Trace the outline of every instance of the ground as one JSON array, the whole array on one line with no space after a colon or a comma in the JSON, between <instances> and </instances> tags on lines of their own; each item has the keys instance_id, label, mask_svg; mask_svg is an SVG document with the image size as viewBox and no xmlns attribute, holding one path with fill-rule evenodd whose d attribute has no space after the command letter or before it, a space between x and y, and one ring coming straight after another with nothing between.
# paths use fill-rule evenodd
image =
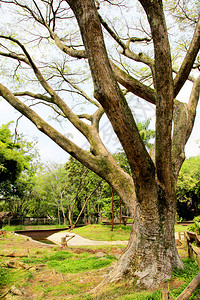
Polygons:
<instances>
[{"instance_id":1,"label":"ground","mask_svg":"<svg viewBox=\"0 0 200 300\"><path fill-rule=\"evenodd\" d=\"M0 264L1 268L0 279L2 286L0 293L0 299L17 299L21 300L26 299L34 299L39 300L46 299L50 300L57 299L120 299L159 299L157 298L149 298L145 296L140 296L140 292L138 298L127 298L127 295L133 294L133 286L130 281L116 284L104 290L101 295L94 295L89 292L99 284L107 273L108 266L114 264L123 251L124 246L118 245L94 246L76 247L68 247L60 251L62 247L40 244L26 237L21 237L8 233L6 237L1 237L0 242ZM164 284L162 288L177 289L182 285L183 281L175 279ZM64 261L59 261L64 255L71 256L70 260L75 263L71 266L68 265L69 271L65 272L64 268ZM87 267L84 271L73 268L78 265L79 261L84 261ZM180 255L183 257L188 256L183 246L179 246ZM90 259L100 264L95 269L89 265ZM52 258L54 255L58 261L54 266ZM108 261L108 265L103 265Z\"/></svg>"}]
</instances>

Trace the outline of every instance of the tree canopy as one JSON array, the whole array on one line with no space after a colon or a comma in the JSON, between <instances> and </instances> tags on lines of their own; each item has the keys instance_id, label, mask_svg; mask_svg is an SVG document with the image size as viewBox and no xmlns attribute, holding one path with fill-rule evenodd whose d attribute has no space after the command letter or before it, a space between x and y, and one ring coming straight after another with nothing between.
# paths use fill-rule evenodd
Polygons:
<instances>
[{"instance_id":1,"label":"tree canopy","mask_svg":"<svg viewBox=\"0 0 200 300\"><path fill-rule=\"evenodd\" d=\"M105 0L50 0L29 0L25 2L20 0L0 0L5 18L12 11L8 26L2 17L1 44L1 67L3 71L1 75L0 95L17 110L35 124L37 128L48 136L69 154L109 183L123 201L134 218L133 227L128 247L113 270L109 274L104 283L126 277L134 277L137 283L147 287L153 287L170 277L173 269L184 267L176 250L174 227L176 211L176 187L178 174L185 157L184 149L194 124L200 89L199 62L200 34L200 7L198 1L120 0L113 1ZM155 123L155 145L150 153L140 135L132 106L137 99L155 107L156 114ZM131 173L124 171L110 153L101 138L100 126L104 114L108 118L127 158ZM188 80L193 84L189 99L178 100L178 94ZM80 133L89 147L82 147L78 140L70 139L70 130L75 127ZM49 118L50 111L58 121L63 120L64 132L59 132Z\"/></svg>"},{"instance_id":2,"label":"tree canopy","mask_svg":"<svg viewBox=\"0 0 200 300\"><path fill-rule=\"evenodd\" d=\"M9 129L9 124L4 124L0 129L0 183L1 183L8 180L12 182L14 182L21 173L27 166L27 160L23 154L23 150L22 145L18 142L20 141L14 141L14 138Z\"/></svg>"},{"instance_id":3,"label":"tree canopy","mask_svg":"<svg viewBox=\"0 0 200 300\"><path fill-rule=\"evenodd\" d=\"M32 179L36 171L36 165L38 158L38 154L35 142L29 142L21 135L17 135L13 134L9 128L12 122L2 125L0 129L0 197L1 201L0 206L3 211L8 210L18 215L23 215L25 212L26 205L29 199L29 195L30 195L33 184L33 180Z\"/></svg>"},{"instance_id":4,"label":"tree canopy","mask_svg":"<svg viewBox=\"0 0 200 300\"><path fill-rule=\"evenodd\" d=\"M191 157L185 160L180 171L177 184L177 212L179 216L183 219L188 220L194 220L192 219L200 214L200 157L198 156L196 157Z\"/></svg>"}]
</instances>

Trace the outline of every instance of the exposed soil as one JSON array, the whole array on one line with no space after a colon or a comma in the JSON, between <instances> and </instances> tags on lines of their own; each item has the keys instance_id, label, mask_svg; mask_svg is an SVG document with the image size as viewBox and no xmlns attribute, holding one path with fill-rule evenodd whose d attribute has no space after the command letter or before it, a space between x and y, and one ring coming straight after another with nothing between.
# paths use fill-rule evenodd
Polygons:
<instances>
[{"instance_id":1,"label":"exposed soil","mask_svg":"<svg viewBox=\"0 0 200 300\"><path fill-rule=\"evenodd\" d=\"M96 286L102 281L102 277L106 274L106 269L92 271L79 274L64 274L58 273L54 270L49 270L46 265L39 264L29 269L30 273L30 278L23 280L20 284L21 286L18 290L23 294L19 295L14 295L11 287L7 285L2 288L0 292L0 298L3 299L51 299L80 299L83 297L79 297L77 292L73 297L73 282L80 282L80 286L84 287L83 292L87 293L90 290ZM13 267L13 269L23 269L23 265L20 265L21 258L26 257L40 255L45 249L45 253L62 250L60 246L44 244L35 241L28 237L22 236L18 236L8 233L6 238L2 237L1 242L3 238L5 243L0 245L0 258L3 258L3 264L1 260L1 267ZM117 247L113 247L108 250L98 248L98 249L66 248L67 251L71 251L77 253L87 252L91 254L100 253L108 253L116 255L120 255L122 253L123 249ZM60 285L61 287L66 284L69 288L63 288L64 291L61 291L61 295L52 296L49 291ZM72 295L70 296L70 289L72 290ZM16 282L16 286L18 286L19 282ZM24 264L25 270L27 264ZM80 295L81 293L81 289L79 289Z\"/></svg>"},{"instance_id":2,"label":"exposed soil","mask_svg":"<svg viewBox=\"0 0 200 300\"><path fill-rule=\"evenodd\" d=\"M47 252L57 251L61 249L60 246L45 245L34 241L27 237L18 237L10 233L5 237L0 237L0 263L2 268L5 268L5 262L13 262L13 270L25 270L20 272L27 272L25 277L16 281L15 286L18 290L19 295L14 293L18 293L8 284L4 286L0 292L0 299L17 299L21 300L26 299L34 299L38 300L46 299L50 300L57 299L98 299L94 296L88 295L88 298L86 297L87 293L99 284L107 273L107 269L103 269L86 272L79 274L62 274L50 269L44 264L37 264L36 266L32 267L27 264L20 265L21 258L31 256L41 255L41 253ZM81 248L67 248L67 250L76 253L88 252L92 254L98 253L100 252L114 255L119 257L124 249L117 246L112 246L107 248L89 248L85 249ZM180 287L182 283L176 279L163 285L163 288L169 288L171 289ZM186 257L187 253L182 246L178 246L182 257ZM127 283L126 287L132 294L131 286L127 288ZM102 300L107 298L98 298Z\"/></svg>"}]
</instances>

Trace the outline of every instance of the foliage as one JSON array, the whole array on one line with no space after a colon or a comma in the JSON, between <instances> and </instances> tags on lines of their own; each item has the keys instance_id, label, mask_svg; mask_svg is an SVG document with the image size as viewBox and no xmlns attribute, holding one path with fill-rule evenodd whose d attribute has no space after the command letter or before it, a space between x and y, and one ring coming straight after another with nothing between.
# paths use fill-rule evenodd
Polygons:
<instances>
[{"instance_id":1,"label":"foliage","mask_svg":"<svg viewBox=\"0 0 200 300\"><path fill-rule=\"evenodd\" d=\"M0 194L1 196L0 209L6 211L12 211L15 215L22 216L26 214L27 204L29 200L32 188L33 190L33 180L37 167L39 157L35 142L29 142L21 135L16 136L12 134L9 128L10 123L3 125L0 130L0 165L1 163L0 177L2 176L0 184Z\"/></svg>"},{"instance_id":2,"label":"foliage","mask_svg":"<svg viewBox=\"0 0 200 300\"><path fill-rule=\"evenodd\" d=\"M0 184L0 194L1 196L0 209L6 211L12 211L16 215L21 216L26 215L27 209L27 204L30 199L30 195L33 188L33 180L37 167L39 157L35 142L28 142L22 135L14 137L11 132L9 128L10 123L2 126L0 130L1 143L0 152L5 155L0 157L0 162L2 167L1 170L4 170L1 173L3 179Z\"/></svg>"},{"instance_id":3,"label":"foliage","mask_svg":"<svg viewBox=\"0 0 200 300\"><path fill-rule=\"evenodd\" d=\"M22 225L11 226L7 225L3 227L3 231L4 230L8 232L12 232L18 230L25 230L26 227Z\"/></svg>"},{"instance_id":4,"label":"foliage","mask_svg":"<svg viewBox=\"0 0 200 300\"><path fill-rule=\"evenodd\" d=\"M22 154L24 154L22 142L20 145L20 141L15 142L15 137L12 135L10 130L9 129L9 125L12 123L7 123L9 124L2 125L0 129L0 183L6 182L9 181L13 183L19 176L26 167L27 169L27 160L25 156Z\"/></svg>"},{"instance_id":5,"label":"foliage","mask_svg":"<svg viewBox=\"0 0 200 300\"><path fill-rule=\"evenodd\" d=\"M181 217L186 220L191 220L196 216L200 214L200 157L198 156L196 157L191 157L185 160L179 174L177 185L177 209L179 217Z\"/></svg>"},{"instance_id":6,"label":"foliage","mask_svg":"<svg viewBox=\"0 0 200 300\"><path fill-rule=\"evenodd\" d=\"M200 216L198 216L193 219L194 223L195 224L193 224L189 227L189 231L191 231L195 232L197 229L198 234L200 234Z\"/></svg>"},{"instance_id":7,"label":"foliage","mask_svg":"<svg viewBox=\"0 0 200 300\"><path fill-rule=\"evenodd\" d=\"M184 289L185 289L198 273L199 271L198 266L196 262L193 262L188 258L184 259L183 260L185 266L185 269L181 270L174 270L172 277L173 278L171 279L176 278L179 280L184 282L180 289L175 289L177 290L170 291L170 296L175 299L179 296ZM195 299L196 299L197 294L199 297L200 291L200 287L198 287L194 292L190 298L189 298L190 300Z\"/></svg>"},{"instance_id":8,"label":"foliage","mask_svg":"<svg viewBox=\"0 0 200 300\"><path fill-rule=\"evenodd\" d=\"M184 225L176 224L175 227L175 232L183 232L189 230L190 226L191 225L186 226Z\"/></svg>"}]
</instances>

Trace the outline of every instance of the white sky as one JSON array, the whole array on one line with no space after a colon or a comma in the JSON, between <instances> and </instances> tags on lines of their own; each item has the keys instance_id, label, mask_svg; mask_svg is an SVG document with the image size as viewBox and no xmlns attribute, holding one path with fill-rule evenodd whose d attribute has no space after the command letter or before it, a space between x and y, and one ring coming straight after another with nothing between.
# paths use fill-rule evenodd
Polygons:
<instances>
[{"instance_id":1,"label":"white sky","mask_svg":"<svg viewBox=\"0 0 200 300\"><path fill-rule=\"evenodd\" d=\"M54 161L60 163L65 163L69 156L68 154L57 145L49 138L39 131L30 121L24 117L19 120L18 132L24 134L27 139L31 141L35 138L38 138L38 148L43 162L48 161ZM197 110L196 122L193 131L189 140L186 146L186 157L195 156L200 154L200 150L199 146L196 141L200 139L200 132L199 128L200 118L200 104ZM106 145L108 149L113 152L116 152L118 147L116 140L111 127L104 117L104 121L102 123L102 133L101 137L103 141ZM0 102L0 126L11 121L11 120L15 121L19 116L19 115L3 98ZM85 142L80 133L76 132L74 128L70 127L63 129L60 124L56 124L57 129L63 133L66 134L72 133L74 137L73 136L73 141L80 146L84 146ZM137 114L139 121L142 116L143 121L150 117L153 119L155 114L153 109L149 105L146 110L143 104L137 107ZM186 102L188 101L190 90L192 88L188 84L179 95L177 98ZM8 14L1 9L0 13L2 19L4 16L5 22L7 22ZM3 22L3 19L0 20ZM14 124L13 127L14 130Z\"/></svg>"},{"instance_id":2,"label":"white sky","mask_svg":"<svg viewBox=\"0 0 200 300\"><path fill-rule=\"evenodd\" d=\"M52 140L42 133L27 119L24 117L20 119L18 127L18 133L22 133L31 142L34 138L38 138L38 147L42 162L53 161L59 163L65 163L68 159L69 155L56 144ZM199 128L200 118L200 103L198 106L195 124L190 138L186 146L186 157L195 156L200 154L200 132ZM116 140L115 136L110 125L105 117L100 127L102 132L101 137L103 141L111 152L116 152L119 145ZM19 113L13 108L3 99L0 102L0 126L11 121L16 121L19 115ZM140 119L143 113L143 119L149 117L154 118L155 114L153 110L149 105L144 111L144 106L140 105L136 107L137 109L137 115ZM68 134L70 130L73 135L72 140L80 146L85 146L85 141L82 137L80 133L76 131L72 128L68 128ZM190 89L190 85L187 85L177 98L187 100L189 96ZM61 126L62 125L56 124L57 129L66 134L66 133ZM12 129L14 130L14 125L12 125ZM196 142L199 140L199 143Z\"/></svg>"}]
</instances>

